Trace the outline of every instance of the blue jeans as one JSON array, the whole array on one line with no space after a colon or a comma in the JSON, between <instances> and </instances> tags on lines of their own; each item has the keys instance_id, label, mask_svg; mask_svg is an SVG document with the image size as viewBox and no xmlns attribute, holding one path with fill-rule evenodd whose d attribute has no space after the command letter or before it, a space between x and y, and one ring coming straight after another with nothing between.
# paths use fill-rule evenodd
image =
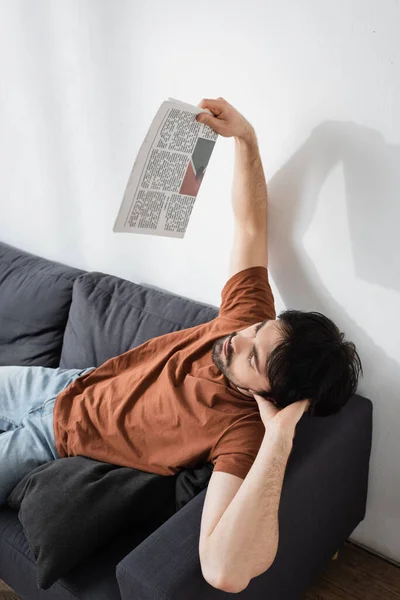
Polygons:
<instances>
[{"instance_id":1,"label":"blue jeans","mask_svg":"<svg viewBox=\"0 0 400 600\"><path fill-rule=\"evenodd\" d=\"M55 442L53 423L53 410L57 395L78 377L95 368L73 369L50 368L38 366L0 366L0 505L5 504L10 493L20 480L28 473L40 465L59 458Z\"/></svg>"}]
</instances>

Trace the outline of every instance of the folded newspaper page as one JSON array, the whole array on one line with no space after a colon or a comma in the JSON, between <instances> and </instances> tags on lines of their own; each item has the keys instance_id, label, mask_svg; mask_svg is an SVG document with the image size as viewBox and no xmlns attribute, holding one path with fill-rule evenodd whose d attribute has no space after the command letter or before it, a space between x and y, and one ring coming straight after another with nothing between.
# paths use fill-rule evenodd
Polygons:
<instances>
[{"instance_id":1,"label":"folded newspaper page","mask_svg":"<svg viewBox=\"0 0 400 600\"><path fill-rule=\"evenodd\" d=\"M213 114L208 110L170 98L162 103L141 146L131 172L118 214L112 232L127 232L178 238L184 237L198 192L218 136L214 130L206 125L198 122L195 118L198 113L205 112Z\"/></svg>"}]
</instances>

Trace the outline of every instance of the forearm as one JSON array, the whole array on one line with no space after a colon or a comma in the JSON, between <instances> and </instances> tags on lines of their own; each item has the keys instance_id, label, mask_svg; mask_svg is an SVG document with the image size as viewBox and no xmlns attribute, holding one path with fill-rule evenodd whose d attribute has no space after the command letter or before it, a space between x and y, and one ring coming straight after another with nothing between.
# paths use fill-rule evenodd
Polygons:
<instances>
[{"instance_id":1,"label":"forearm","mask_svg":"<svg viewBox=\"0 0 400 600\"><path fill-rule=\"evenodd\" d=\"M279 538L278 517L279 504L286 465L293 445L292 437L286 433L278 433L266 432L255 460L238 491L208 538L207 560L212 564L217 565L222 580L234 591L240 591L246 587L252 578L266 571L273 562L277 551Z\"/></svg>"},{"instance_id":2,"label":"forearm","mask_svg":"<svg viewBox=\"0 0 400 600\"><path fill-rule=\"evenodd\" d=\"M250 231L258 229L267 225L267 187L260 155L259 151L257 138L254 129L250 127L245 137L240 138L234 137L235 149L235 155L234 174L232 188L232 202L233 210L236 221L241 225L247 227Z\"/></svg>"}]
</instances>

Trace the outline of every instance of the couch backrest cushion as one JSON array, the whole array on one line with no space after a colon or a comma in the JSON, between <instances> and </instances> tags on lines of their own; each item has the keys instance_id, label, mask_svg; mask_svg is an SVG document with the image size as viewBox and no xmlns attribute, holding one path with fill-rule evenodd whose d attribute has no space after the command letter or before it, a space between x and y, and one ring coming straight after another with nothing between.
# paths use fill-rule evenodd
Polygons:
<instances>
[{"instance_id":1,"label":"couch backrest cushion","mask_svg":"<svg viewBox=\"0 0 400 600\"><path fill-rule=\"evenodd\" d=\"M39 365L53 368L59 366L63 337L72 297L73 280L84 271L53 261L49 260L0 242L0 365Z\"/></svg>"},{"instance_id":2,"label":"couch backrest cushion","mask_svg":"<svg viewBox=\"0 0 400 600\"><path fill-rule=\"evenodd\" d=\"M61 368L84 368L92 366L97 367L105 361L145 342L150 338L210 321L218 315L218 308L170 293L99 272L89 272L81 275L75 280L71 307L65 333L60 363Z\"/></svg>"}]
</instances>

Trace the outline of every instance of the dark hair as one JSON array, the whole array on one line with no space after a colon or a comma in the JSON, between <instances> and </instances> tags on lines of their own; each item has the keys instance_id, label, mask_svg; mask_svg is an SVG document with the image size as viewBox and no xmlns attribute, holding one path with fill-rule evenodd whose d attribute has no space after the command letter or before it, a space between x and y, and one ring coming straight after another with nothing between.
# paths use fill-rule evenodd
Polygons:
<instances>
[{"instance_id":1,"label":"dark hair","mask_svg":"<svg viewBox=\"0 0 400 600\"><path fill-rule=\"evenodd\" d=\"M270 382L270 391L259 394L266 398L273 398L280 408L302 399L309 399L311 405L307 412L308 416L326 416L337 413L357 390L359 372L363 373L361 361L355 347L354 343L344 340L344 335L330 319L318 312L307 312L296 310L286 310L278 315L283 334L282 339L269 355L266 365L266 374Z\"/></svg>"}]
</instances>

